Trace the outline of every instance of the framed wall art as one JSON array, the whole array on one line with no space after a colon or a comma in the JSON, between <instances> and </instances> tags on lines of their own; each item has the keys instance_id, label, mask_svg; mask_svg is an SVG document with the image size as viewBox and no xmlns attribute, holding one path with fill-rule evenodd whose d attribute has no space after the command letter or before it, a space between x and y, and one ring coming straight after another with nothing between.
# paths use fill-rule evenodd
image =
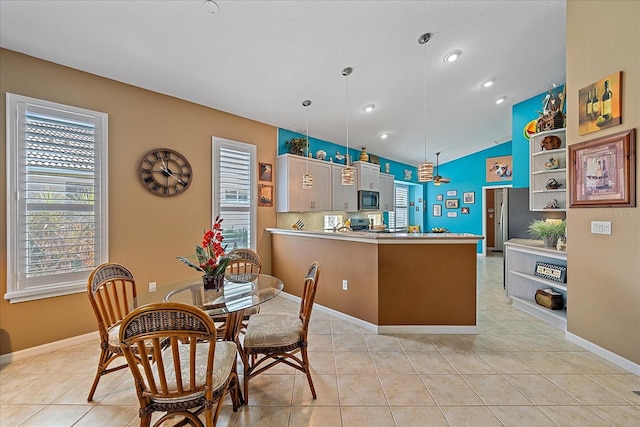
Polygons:
<instances>
[{"instance_id":1,"label":"framed wall art","mask_svg":"<svg viewBox=\"0 0 640 427\"><path fill-rule=\"evenodd\" d=\"M273 207L273 185L259 184L258 192L258 206L263 207Z\"/></svg>"},{"instance_id":2,"label":"framed wall art","mask_svg":"<svg viewBox=\"0 0 640 427\"><path fill-rule=\"evenodd\" d=\"M513 164L512 155L493 157L486 159L486 182L491 182L512 181L512 162Z\"/></svg>"},{"instance_id":3,"label":"framed wall art","mask_svg":"<svg viewBox=\"0 0 640 427\"><path fill-rule=\"evenodd\" d=\"M272 182L272 164L266 163L259 163L259 181L263 181Z\"/></svg>"},{"instance_id":4,"label":"framed wall art","mask_svg":"<svg viewBox=\"0 0 640 427\"><path fill-rule=\"evenodd\" d=\"M570 207L636 207L635 169L636 163L635 151L636 141L636 129L631 129L626 131L569 146Z\"/></svg>"},{"instance_id":5,"label":"framed wall art","mask_svg":"<svg viewBox=\"0 0 640 427\"><path fill-rule=\"evenodd\" d=\"M461 214L469 214L469 207L462 207L461 210Z\"/></svg>"},{"instance_id":6,"label":"framed wall art","mask_svg":"<svg viewBox=\"0 0 640 427\"><path fill-rule=\"evenodd\" d=\"M433 207L433 215L434 217L438 217L442 216L442 205L440 204L434 204Z\"/></svg>"},{"instance_id":7,"label":"framed wall art","mask_svg":"<svg viewBox=\"0 0 640 427\"><path fill-rule=\"evenodd\" d=\"M463 203L468 204L474 204L475 202L475 192L464 192L463 195Z\"/></svg>"},{"instance_id":8,"label":"framed wall art","mask_svg":"<svg viewBox=\"0 0 640 427\"><path fill-rule=\"evenodd\" d=\"M459 206L459 199L446 199L445 202L445 207L448 209L457 209Z\"/></svg>"},{"instance_id":9,"label":"framed wall art","mask_svg":"<svg viewBox=\"0 0 640 427\"><path fill-rule=\"evenodd\" d=\"M442 195L444 194L437 194L436 196L436 200L438 201L442 201L444 196Z\"/></svg>"},{"instance_id":10,"label":"framed wall art","mask_svg":"<svg viewBox=\"0 0 640 427\"><path fill-rule=\"evenodd\" d=\"M457 212L453 211L451 212L447 212L447 217L454 218L456 218L458 216Z\"/></svg>"},{"instance_id":11,"label":"framed wall art","mask_svg":"<svg viewBox=\"0 0 640 427\"><path fill-rule=\"evenodd\" d=\"M447 196L456 196L457 194L457 190L447 190L446 193Z\"/></svg>"},{"instance_id":12,"label":"framed wall art","mask_svg":"<svg viewBox=\"0 0 640 427\"><path fill-rule=\"evenodd\" d=\"M578 113L579 125L578 129L579 135L583 135L621 124L622 122L622 72L620 71L608 76L579 90L578 95Z\"/></svg>"}]
</instances>

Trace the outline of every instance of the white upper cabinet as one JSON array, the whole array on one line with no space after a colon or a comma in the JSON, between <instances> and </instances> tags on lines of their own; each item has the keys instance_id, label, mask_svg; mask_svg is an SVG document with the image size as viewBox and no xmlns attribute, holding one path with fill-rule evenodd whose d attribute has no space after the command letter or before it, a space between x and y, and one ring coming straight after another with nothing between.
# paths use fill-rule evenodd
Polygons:
<instances>
[{"instance_id":1,"label":"white upper cabinet","mask_svg":"<svg viewBox=\"0 0 640 427\"><path fill-rule=\"evenodd\" d=\"M380 191L380 166L372 163L356 161L352 164L356 168L357 174L357 178L358 190Z\"/></svg>"},{"instance_id":2,"label":"white upper cabinet","mask_svg":"<svg viewBox=\"0 0 640 427\"><path fill-rule=\"evenodd\" d=\"M385 211L393 211L394 209L395 198L394 177L393 175L381 173L379 176L380 184L380 210Z\"/></svg>"},{"instance_id":3,"label":"white upper cabinet","mask_svg":"<svg viewBox=\"0 0 640 427\"><path fill-rule=\"evenodd\" d=\"M277 156L276 163L276 212L285 212L330 211L332 202L331 189L331 163L289 154ZM313 176L313 189L302 189L302 177L308 170Z\"/></svg>"},{"instance_id":4,"label":"white upper cabinet","mask_svg":"<svg viewBox=\"0 0 640 427\"><path fill-rule=\"evenodd\" d=\"M331 164L332 180L332 210L337 211L354 212L358 210L357 199L357 185L343 185L341 177L342 171L345 166L337 164ZM356 173L356 181L357 179L357 171Z\"/></svg>"}]
</instances>

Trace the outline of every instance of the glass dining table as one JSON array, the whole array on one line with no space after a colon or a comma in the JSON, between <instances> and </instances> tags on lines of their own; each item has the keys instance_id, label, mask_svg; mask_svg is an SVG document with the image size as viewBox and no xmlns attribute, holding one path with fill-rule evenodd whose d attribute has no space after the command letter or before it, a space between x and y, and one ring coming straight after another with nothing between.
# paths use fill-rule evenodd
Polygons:
<instances>
[{"instance_id":1,"label":"glass dining table","mask_svg":"<svg viewBox=\"0 0 640 427\"><path fill-rule=\"evenodd\" d=\"M224 319L225 323L222 339L238 342L238 334L242 325L245 310L258 306L272 299L284 289L284 283L276 277L265 274L239 273L225 276L224 284L222 288L218 290L204 288L201 276L184 279L157 286L156 291L136 296L133 302L135 308L153 302L180 302L193 305L205 311L215 320Z\"/></svg>"}]
</instances>

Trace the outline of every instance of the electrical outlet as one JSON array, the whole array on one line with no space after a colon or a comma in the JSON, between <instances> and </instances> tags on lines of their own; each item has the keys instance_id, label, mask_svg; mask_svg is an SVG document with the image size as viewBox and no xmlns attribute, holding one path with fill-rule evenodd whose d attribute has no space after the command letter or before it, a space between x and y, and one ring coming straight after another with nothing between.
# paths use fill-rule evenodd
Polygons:
<instances>
[{"instance_id":1,"label":"electrical outlet","mask_svg":"<svg viewBox=\"0 0 640 427\"><path fill-rule=\"evenodd\" d=\"M149 282L149 292L155 292L156 290L156 283L155 281L153 282Z\"/></svg>"},{"instance_id":2,"label":"electrical outlet","mask_svg":"<svg viewBox=\"0 0 640 427\"><path fill-rule=\"evenodd\" d=\"M345 278L342 282L342 289L346 291L347 289L348 291L348 282Z\"/></svg>"}]
</instances>

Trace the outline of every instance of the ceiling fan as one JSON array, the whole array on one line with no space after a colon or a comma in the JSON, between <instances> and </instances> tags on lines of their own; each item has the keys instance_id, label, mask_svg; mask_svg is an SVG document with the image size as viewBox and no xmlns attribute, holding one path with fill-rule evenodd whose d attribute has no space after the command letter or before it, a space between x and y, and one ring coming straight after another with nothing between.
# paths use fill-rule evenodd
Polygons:
<instances>
[{"instance_id":1,"label":"ceiling fan","mask_svg":"<svg viewBox=\"0 0 640 427\"><path fill-rule=\"evenodd\" d=\"M436 152L436 167L435 171L436 173L434 177L433 178L434 185L439 185L449 183L452 181L448 178L443 178L443 177L439 175L439 158L440 152Z\"/></svg>"}]
</instances>

